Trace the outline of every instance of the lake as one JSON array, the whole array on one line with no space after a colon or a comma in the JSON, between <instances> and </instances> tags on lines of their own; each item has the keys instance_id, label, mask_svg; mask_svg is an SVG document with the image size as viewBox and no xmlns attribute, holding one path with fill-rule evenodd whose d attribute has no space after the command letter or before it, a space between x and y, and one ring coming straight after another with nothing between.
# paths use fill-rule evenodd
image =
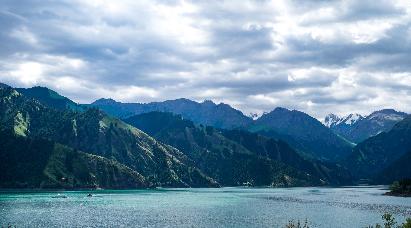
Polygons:
<instances>
[{"instance_id":1,"label":"lake","mask_svg":"<svg viewBox=\"0 0 411 228\"><path fill-rule=\"evenodd\" d=\"M411 198L403 198L381 195L385 192L382 186L366 187L326 188L317 187L303 188L230 188L208 189L167 189L145 190L104 190L92 191L93 197L87 197L88 191L18 192L0 192L0 227L10 224L19 227L282 227L291 219L303 221L307 219L312 227L364 227L377 222L381 223L381 213L388 212L393 213L399 222L403 222L405 217L411 217Z\"/></svg>"}]
</instances>

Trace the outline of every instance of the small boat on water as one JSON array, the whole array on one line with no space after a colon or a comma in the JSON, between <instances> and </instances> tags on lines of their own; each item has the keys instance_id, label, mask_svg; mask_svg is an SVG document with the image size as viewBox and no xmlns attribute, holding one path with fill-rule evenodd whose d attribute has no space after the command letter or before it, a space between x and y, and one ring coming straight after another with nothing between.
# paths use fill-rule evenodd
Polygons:
<instances>
[{"instance_id":1,"label":"small boat on water","mask_svg":"<svg viewBox=\"0 0 411 228\"><path fill-rule=\"evenodd\" d=\"M65 195L57 194L56 196L52 196L52 198L67 198L67 196Z\"/></svg>"}]
</instances>

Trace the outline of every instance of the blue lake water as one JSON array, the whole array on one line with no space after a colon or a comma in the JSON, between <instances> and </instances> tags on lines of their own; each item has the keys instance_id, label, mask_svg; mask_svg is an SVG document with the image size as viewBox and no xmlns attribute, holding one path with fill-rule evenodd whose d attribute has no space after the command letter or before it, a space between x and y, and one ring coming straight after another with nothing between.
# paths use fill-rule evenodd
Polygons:
<instances>
[{"instance_id":1,"label":"blue lake water","mask_svg":"<svg viewBox=\"0 0 411 228\"><path fill-rule=\"evenodd\" d=\"M92 191L93 197L87 197L88 191L32 192L0 192L0 226L15 225L19 227L283 227L290 220L308 220L311 227L364 227L381 221L381 213L388 212L394 214L399 223L403 221L405 217L411 217L411 198L404 198L381 195L386 191L378 187L317 188L231 188L209 189L169 189L147 190L124 190L114 191L106 190ZM66 196L66 198L54 198L58 196Z\"/></svg>"}]
</instances>

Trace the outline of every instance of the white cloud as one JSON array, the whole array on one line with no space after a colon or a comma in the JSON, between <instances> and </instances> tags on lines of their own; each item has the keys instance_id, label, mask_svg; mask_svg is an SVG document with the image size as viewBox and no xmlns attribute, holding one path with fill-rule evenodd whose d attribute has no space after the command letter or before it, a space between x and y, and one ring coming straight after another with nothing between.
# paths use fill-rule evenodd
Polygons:
<instances>
[{"instance_id":1,"label":"white cloud","mask_svg":"<svg viewBox=\"0 0 411 228\"><path fill-rule=\"evenodd\" d=\"M25 85L26 86L32 86L42 81L42 77L44 73L44 66L38 63L34 62L24 62L26 63L18 64L16 69L10 71L9 73L9 77Z\"/></svg>"},{"instance_id":2,"label":"white cloud","mask_svg":"<svg viewBox=\"0 0 411 228\"><path fill-rule=\"evenodd\" d=\"M411 113L411 95L409 91L411 68L408 61L411 57L411 3L405 0L351 1L288 1L284 0L266 1L191 1L187 0L163 1L134 0L41 1L23 0L22 2L6 1L0 3L1 25L0 40L4 45L0 47L0 81L16 86L28 86L39 85L48 86L79 102L89 102L100 97L111 97L121 101L134 102L144 102L185 97L200 101L206 99L228 103L239 108L245 113L260 113L271 110L276 106L299 109L319 118L330 112L340 113L355 112L365 113L390 106Z\"/></svg>"},{"instance_id":3,"label":"white cloud","mask_svg":"<svg viewBox=\"0 0 411 228\"><path fill-rule=\"evenodd\" d=\"M141 97L149 97L154 98L158 96L158 92L156 90L144 87L132 86L123 86L119 87L115 87L115 91L109 91L111 92L106 94L108 95L111 94L111 98L112 97L119 100L132 102Z\"/></svg>"}]
</instances>

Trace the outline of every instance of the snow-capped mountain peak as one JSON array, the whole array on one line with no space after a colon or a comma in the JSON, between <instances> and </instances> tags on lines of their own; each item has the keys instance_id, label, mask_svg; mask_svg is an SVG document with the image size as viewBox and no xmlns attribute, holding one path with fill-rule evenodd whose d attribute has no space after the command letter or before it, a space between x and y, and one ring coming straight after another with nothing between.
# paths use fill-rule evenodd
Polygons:
<instances>
[{"instance_id":1,"label":"snow-capped mountain peak","mask_svg":"<svg viewBox=\"0 0 411 228\"><path fill-rule=\"evenodd\" d=\"M325 117L324 121L324 125L330 128L334 126L342 124L347 125L352 125L361 120L365 118L359 114L355 113L354 114L350 114L346 116L342 117L340 117L334 114L330 114Z\"/></svg>"},{"instance_id":2,"label":"snow-capped mountain peak","mask_svg":"<svg viewBox=\"0 0 411 228\"><path fill-rule=\"evenodd\" d=\"M328 126L336 133L350 141L356 143L358 143L372 136L374 136L382 132L386 132L390 130L397 123L406 117L409 114L405 113L396 111L393 109L385 109L376 111L364 117L358 114L350 114L344 117L340 118L336 118L335 115L328 115L326 119L326 126Z\"/></svg>"},{"instance_id":3,"label":"snow-capped mountain peak","mask_svg":"<svg viewBox=\"0 0 411 228\"><path fill-rule=\"evenodd\" d=\"M364 118L364 117L359 114L355 113L353 114L349 114L348 116L344 117L340 123L343 123L348 125L352 125L354 124L360 120Z\"/></svg>"},{"instance_id":4,"label":"snow-capped mountain peak","mask_svg":"<svg viewBox=\"0 0 411 228\"><path fill-rule=\"evenodd\" d=\"M248 116L254 120L256 120L262 115L260 115L257 113L253 113L251 112Z\"/></svg>"},{"instance_id":5,"label":"snow-capped mountain peak","mask_svg":"<svg viewBox=\"0 0 411 228\"><path fill-rule=\"evenodd\" d=\"M331 113L332 114L328 114L325 118L323 124L328 127L330 128L331 127L337 124L341 119L340 117L336 115Z\"/></svg>"}]
</instances>

